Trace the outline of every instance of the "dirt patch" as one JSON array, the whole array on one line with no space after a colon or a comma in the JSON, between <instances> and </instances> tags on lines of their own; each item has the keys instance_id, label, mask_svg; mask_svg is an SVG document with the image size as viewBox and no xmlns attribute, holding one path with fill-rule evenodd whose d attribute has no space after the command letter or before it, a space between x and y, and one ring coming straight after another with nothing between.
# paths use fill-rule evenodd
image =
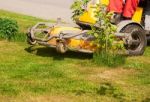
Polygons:
<instances>
[{"instance_id":1,"label":"dirt patch","mask_svg":"<svg viewBox=\"0 0 150 102\"><path fill-rule=\"evenodd\" d=\"M7 98L9 97L1 97L0 95L1 102L75 102L71 100L73 99L72 98L68 96L58 95L48 95L50 96L46 95L36 96L32 96L20 95L22 96L12 97Z\"/></svg>"},{"instance_id":2,"label":"dirt patch","mask_svg":"<svg viewBox=\"0 0 150 102\"><path fill-rule=\"evenodd\" d=\"M71 98L64 96L41 96L37 97L31 97L25 101L28 102L30 101L31 102L72 102L71 99Z\"/></svg>"},{"instance_id":3,"label":"dirt patch","mask_svg":"<svg viewBox=\"0 0 150 102\"><path fill-rule=\"evenodd\" d=\"M124 81L127 77L126 76L133 74L131 73L136 73L136 71L132 69L125 69L121 68L118 68L114 69L107 69L99 73L95 74L91 74L87 79L91 81L97 82L100 83L98 82L108 81L120 83L124 84L123 79Z\"/></svg>"}]
</instances>

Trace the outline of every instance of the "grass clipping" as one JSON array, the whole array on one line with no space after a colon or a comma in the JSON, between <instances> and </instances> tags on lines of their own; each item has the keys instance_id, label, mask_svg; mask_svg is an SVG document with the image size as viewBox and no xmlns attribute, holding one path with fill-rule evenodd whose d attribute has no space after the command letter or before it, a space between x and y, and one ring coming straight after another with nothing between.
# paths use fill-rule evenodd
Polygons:
<instances>
[{"instance_id":1,"label":"grass clipping","mask_svg":"<svg viewBox=\"0 0 150 102\"><path fill-rule=\"evenodd\" d=\"M122 54L124 51L124 45L123 41L119 38L118 39L115 35L117 28L116 26L111 24L110 19L112 17L112 13L107 13L105 5L98 5L94 8L96 8L95 15L97 19L97 23L91 26L92 30L88 32L90 33L89 34L95 37L95 41L94 39L93 44L98 48L94 54L94 62L101 65L106 65L110 67L115 67L119 65L124 63L125 60L123 54Z\"/></svg>"}]
</instances>

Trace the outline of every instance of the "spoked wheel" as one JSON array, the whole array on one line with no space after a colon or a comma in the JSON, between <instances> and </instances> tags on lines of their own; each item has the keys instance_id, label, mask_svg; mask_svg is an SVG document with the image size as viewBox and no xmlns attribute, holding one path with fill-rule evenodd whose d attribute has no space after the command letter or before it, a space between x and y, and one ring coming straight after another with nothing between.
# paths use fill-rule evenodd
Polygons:
<instances>
[{"instance_id":1,"label":"spoked wheel","mask_svg":"<svg viewBox=\"0 0 150 102\"><path fill-rule=\"evenodd\" d=\"M129 33L128 38L126 42L128 43L124 45L126 46L125 47L128 52L129 55L134 55L132 56L141 55L144 53L146 45L147 45L147 41L146 36L144 31L140 26L133 24L131 25L129 25L123 28L121 32L124 33Z\"/></svg>"}]
</instances>

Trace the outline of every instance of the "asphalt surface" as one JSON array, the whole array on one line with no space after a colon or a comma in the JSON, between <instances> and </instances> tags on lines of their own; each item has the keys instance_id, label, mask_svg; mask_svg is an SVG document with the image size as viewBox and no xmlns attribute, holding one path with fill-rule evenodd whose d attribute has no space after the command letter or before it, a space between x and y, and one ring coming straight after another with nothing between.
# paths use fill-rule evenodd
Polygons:
<instances>
[{"instance_id":1,"label":"asphalt surface","mask_svg":"<svg viewBox=\"0 0 150 102\"><path fill-rule=\"evenodd\" d=\"M51 19L56 20L57 18L61 18L66 22L70 23L72 22L71 18L72 12L71 14L70 6L73 2L75 0L0 0L0 9L2 9L15 12L29 15L45 19Z\"/></svg>"}]
</instances>

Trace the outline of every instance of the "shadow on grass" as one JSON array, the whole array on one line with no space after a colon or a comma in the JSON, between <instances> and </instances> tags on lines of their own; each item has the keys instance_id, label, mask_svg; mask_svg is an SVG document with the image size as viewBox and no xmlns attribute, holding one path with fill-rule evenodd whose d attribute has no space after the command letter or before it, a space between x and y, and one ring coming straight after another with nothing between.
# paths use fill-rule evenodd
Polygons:
<instances>
[{"instance_id":1,"label":"shadow on grass","mask_svg":"<svg viewBox=\"0 0 150 102\"><path fill-rule=\"evenodd\" d=\"M46 57L53 57L54 60L64 60L64 58L68 58L79 59L92 59L93 58L93 54L84 53L78 52L69 51L63 54L58 53L56 50L57 49L46 47L42 47L36 48L33 46L31 46L25 49L25 50L30 53L34 53L39 56Z\"/></svg>"},{"instance_id":2,"label":"shadow on grass","mask_svg":"<svg viewBox=\"0 0 150 102\"><path fill-rule=\"evenodd\" d=\"M122 90L118 87L113 85L110 83L102 83L98 89L97 90L97 94L103 96L110 96L120 100L120 102L124 102L127 100L124 99L125 95Z\"/></svg>"}]
</instances>

